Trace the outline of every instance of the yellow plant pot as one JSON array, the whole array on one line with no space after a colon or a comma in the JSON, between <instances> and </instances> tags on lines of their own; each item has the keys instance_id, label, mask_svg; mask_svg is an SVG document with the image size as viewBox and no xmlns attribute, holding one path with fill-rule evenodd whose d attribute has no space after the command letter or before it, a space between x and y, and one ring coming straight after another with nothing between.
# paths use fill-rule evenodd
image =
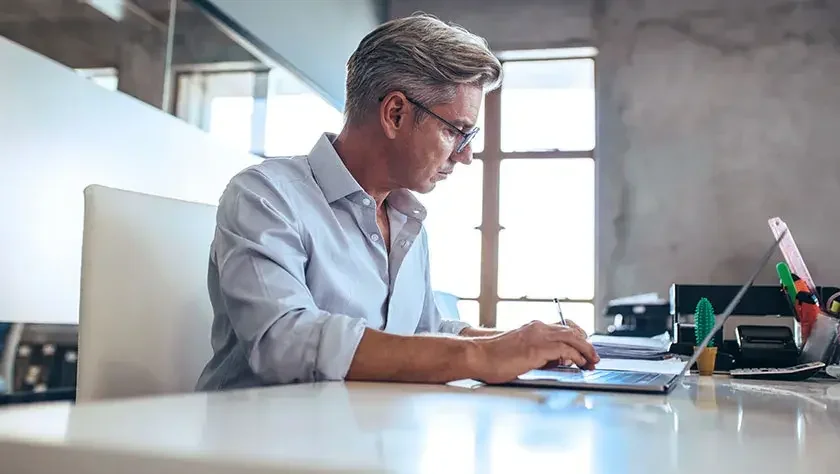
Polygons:
<instances>
[{"instance_id":1,"label":"yellow plant pot","mask_svg":"<svg viewBox=\"0 0 840 474\"><path fill-rule=\"evenodd\" d=\"M697 365L700 375L706 375L704 376L712 375L714 371L717 351L717 347L706 347L701 353L697 361Z\"/></svg>"}]
</instances>

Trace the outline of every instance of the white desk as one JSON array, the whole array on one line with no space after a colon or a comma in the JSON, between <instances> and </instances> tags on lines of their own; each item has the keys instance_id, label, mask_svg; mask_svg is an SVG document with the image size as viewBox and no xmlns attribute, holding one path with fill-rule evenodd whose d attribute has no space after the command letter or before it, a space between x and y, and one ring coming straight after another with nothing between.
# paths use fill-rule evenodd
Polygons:
<instances>
[{"instance_id":1,"label":"white desk","mask_svg":"<svg viewBox=\"0 0 840 474\"><path fill-rule=\"evenodd\" d=\"M342 383L291 386L210 394L200 394L71 405L67 403L0 409L0 471L12 473L153 473L198 472L202 474L320 471L466 473L472 472L655 473L806 473L840 473L840 384L829 382L802 384L733 381L727 378L690 378L668 396L659 396L493 387L473 389L448 386Z\"/></svg>"}]
</instances>

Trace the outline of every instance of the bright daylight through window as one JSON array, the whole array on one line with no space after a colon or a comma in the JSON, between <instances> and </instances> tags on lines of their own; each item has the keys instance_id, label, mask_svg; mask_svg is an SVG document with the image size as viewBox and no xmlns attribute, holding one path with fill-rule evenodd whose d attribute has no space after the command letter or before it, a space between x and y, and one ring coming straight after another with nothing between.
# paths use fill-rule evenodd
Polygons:
<instances>
[{"instance_id":1,"label":"bright daylight through window","mask_svg":"<svg viewBox=\"0 0 840 474\"><path fill-rule=\"evenodd\" d=\"M493 102L485 98L479 123L483 130L476 138L481 140L474 149L476 159L471 166L458 165L451 178L439 184L433 192L419 197L429 210L426 225L429 233L433 285L437 290L458 295L460 319L479 325L481 312L493 315L485 324L510 329L535 319L550 322L557 321L557 311L552 299L568 300L562 304L564 313L590 332L594 330L594 178L595 117L594 62L591 57L576 58L504 61L504 82ZM492 245L489 251L497 256L497 264L481 266L482 245ZM498 121L499 137L489 141L484 128L492 120ZM486 150L487 142L500 144L499 150ZM481 295L480 288L493 288L495 294ZM482 239L482 233L497 233L496 238ZM498 194L498 201L486 193L489 189ZM498 166L489 166L492 160L497 160ZM492 311L483 311L482 306L491 307Z\"/></svg>"},{"instance_id":2,"label":"bright daylight through window","mask_svg":"<svg viewBox=\"0 0 840 474\"><path fill-rule=\"evenodd\" d=\"M285 156L302 155L309 152L322 132L340 132L343 119L342 114L302 81L285 69L275 68L263 71L187 72L179 74L178 101L176 115L198 126L232 147L265 156Z\"/></svg>"}]
</instances>

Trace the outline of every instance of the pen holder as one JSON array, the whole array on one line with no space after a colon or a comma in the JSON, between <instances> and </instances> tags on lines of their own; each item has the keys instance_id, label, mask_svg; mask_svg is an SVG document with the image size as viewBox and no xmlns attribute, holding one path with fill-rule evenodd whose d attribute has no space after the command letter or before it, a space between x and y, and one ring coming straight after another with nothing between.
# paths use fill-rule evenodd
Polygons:
<instances>
[{"instance_id":1,"label":"pen holder","mask_svg":"<svg viewBox=\"0 0 840 474\"><path fill-rule=\"evenodd\" d=\"M706 347L701 353L697 360L697 365L700 375L708 376L713 374L715 366L717 351L718 347ZM695 350L697 349L695 345Z\"/></svg>"},{"instance_id":2,"label":"pen holder","mask_svg":"<svg viewBox=\"0 0 840 474\"><path fill-rule=\"evenodd\" d=\"M840 360L840 319L821 311L820 311L815 320L813 326L810 336L801 351L800 359L804 363L821 361L828 365L837 364Z\"/></svg>"}]
</instances>

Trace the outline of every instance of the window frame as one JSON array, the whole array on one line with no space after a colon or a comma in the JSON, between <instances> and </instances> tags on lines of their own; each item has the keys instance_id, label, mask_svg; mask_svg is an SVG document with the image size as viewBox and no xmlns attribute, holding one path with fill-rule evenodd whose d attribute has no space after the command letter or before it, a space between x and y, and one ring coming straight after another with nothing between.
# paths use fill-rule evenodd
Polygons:
<instances>
[{"instance_id":1,"label":"window frame","mask_svg":"<svg viewBox=\"0 0 840 474\"><path fill-rule=\"evenodd\" d=\"M482 151L474 154L474 158L483 162L483 174L482 183L483 191L481 224L476 228L481 234L481 263L479 296L459 298L464 301L477 301L479 306L479 323L481 327L495 328L497 324L497 306L499 302L553 302L554 299L521 297L517 298L503 298L499 296L498 287L500 234L503 229L500 220L500 188L501 182L500 169L503 160L529 159L577 159L586 158L594 160L597 146L597 135L594 147L588 150L560 150L503 152L501 146L502 122L501 97L504 81L500 86L486 94L484 98L484 147ZM593 60L593 67L597 72L596 51L591 48L568 48L540 58L539 54L529 55L511 55L504 52L496 53L502 63L517 62L555 61L589 59ZM592 299L560 298L560 303L586 303L595 305L594 294ZM597 314L593 311L593 324L597 328ZM593 293L597 292L593 280Z\"/></svg>"}]
</instances>

